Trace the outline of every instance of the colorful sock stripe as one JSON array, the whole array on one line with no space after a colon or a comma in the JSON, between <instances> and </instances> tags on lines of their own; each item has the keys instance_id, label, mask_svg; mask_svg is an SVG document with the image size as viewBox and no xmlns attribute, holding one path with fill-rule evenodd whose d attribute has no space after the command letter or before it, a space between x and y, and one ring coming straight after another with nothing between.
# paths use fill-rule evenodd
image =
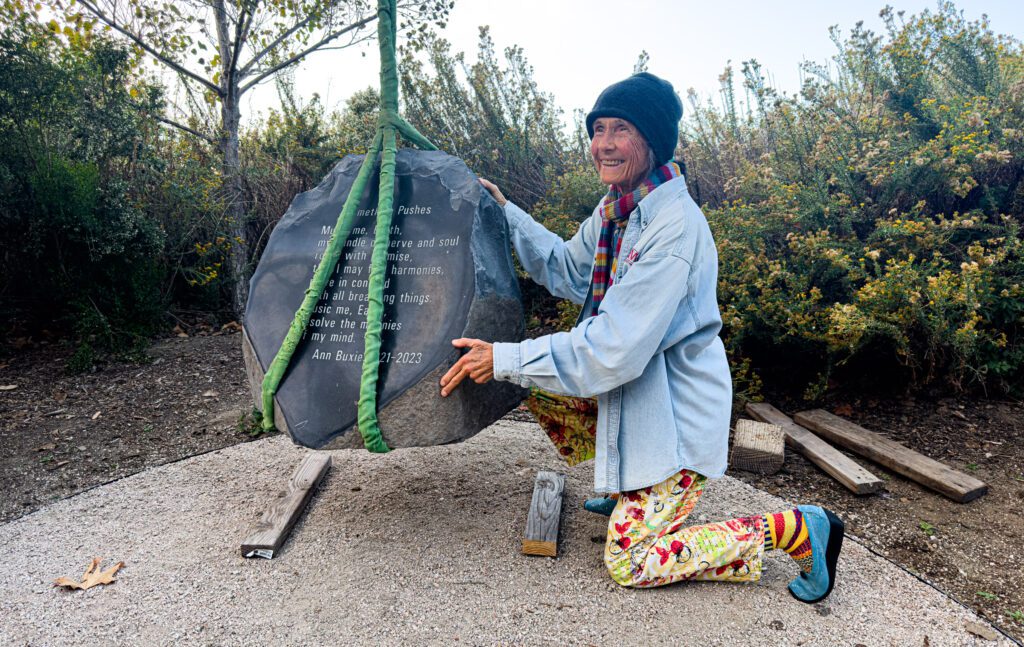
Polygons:
<instances>
[{"instance_id":1,"label":"colorful sock stripe","mask_svg":"<svg viewBox=\"0 0 1024 647\"><path fill-rule=\"evenodd\" d=\"M805 572L811 572L813 564L813 556L807 527L804 522L803 515L799 510L795 509L786 512L765 515L763 519L768 530L765 534L765 548L769 550L774 549L782 550L791 556Z\"/></svg>"},{"instance_id":2,"label":"colorful sock stripe","mask_svg":"<svg viewBox=\"0 0 1024 647\"><path fill-rule=\"evenodd\" d=\"M674 162L669 162L653 171L633 192L623 195L618 187L613 185L602 201L600 211L604 219L595 255L595 262L592 277L592 303L591 316L596 316L606 291L612 286L622 240L621 231L627 225L629 217L640 201L660 185L674 178L682 175L679 165Z\"/></svg>"}]
</instances>

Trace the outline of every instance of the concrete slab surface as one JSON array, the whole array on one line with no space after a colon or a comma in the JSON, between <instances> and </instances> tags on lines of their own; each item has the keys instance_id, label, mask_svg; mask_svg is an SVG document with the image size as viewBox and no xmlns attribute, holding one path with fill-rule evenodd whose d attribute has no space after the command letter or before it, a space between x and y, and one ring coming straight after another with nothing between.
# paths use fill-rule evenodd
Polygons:
<instances>
[{"instance_id":1,"label":"concrete slab surface","mask_svg":"<svg viewBox=\"0 0 1024 647\"><path fill-rule=\"evenodd\" d=\"M565 468L537 425L505 419L465 443L372 455L362 450L331 451L333 466L280 554L272 560L241 558L238 545L307 452L280 436L241 445L156 468L55 503L35 513L0 526L0 644L7 645L591 645L980 645L1013 644L1003 637L991 643L966 632L967 623L989 624L940 592L850 540L840 560L837 588L826 602L811 606L793 600L784 587L796 573L796 564L780 553L770 556L763 580L756 584L689 583L641 592L614 585L601 563L606 520L582 510L582 500L591 495L592 467ZM527 557L519 553L535 475L542 468L567 474L558 559ZM788 503L728 477L712 483L691 518L706 521L786 508ZM50 586L58 576L78 576L96 556L127 562L114 585L69 592Z\"/></svg>"}]
</instances>

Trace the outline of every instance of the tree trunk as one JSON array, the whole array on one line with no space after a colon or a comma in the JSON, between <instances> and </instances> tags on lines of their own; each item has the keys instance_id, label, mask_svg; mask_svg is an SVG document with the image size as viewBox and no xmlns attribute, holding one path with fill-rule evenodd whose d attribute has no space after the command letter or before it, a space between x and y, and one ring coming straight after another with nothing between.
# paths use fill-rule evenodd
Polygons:
<instances>
[{"instance_id":1,"label":"tree trunk","mask_svg":"<svg viewBox=\"0 0 1024 647\"><path fill-rule=\"evenodd\" d=\"M247 238L247 218L239 159L239 130L240 120L239 89L240 81L237 71L236 50L232 43L229 17L223 0L215 0L213 5L217 31L218 50L221 60L221 97L222 119L219 146L222 157L222 176L227 218L232 240L230 263L233 283L232 290L232 305L236 317L240 322L243 317L248 297L249 279L249 242Z\"/></svg>"},{"instance_id":2,"label":"tree trunk","mask_svg":"<svg viewBox=\"0 0 1024 647\"><path fill-rule=\"evenodd\" d=\"M227 215L233 241L230 256L230 262L233 282L232 293L232 304L236 316L240 321L244 313L248 295L250 269L249 264L249 254L250 246L247 237L247 215L245 207L239 160L239 135L240 113L237 84L227 87L227 92L222 102L222 130L220 144L222 156L222 171L226 203Z\"/></svg>"}]
</instances>

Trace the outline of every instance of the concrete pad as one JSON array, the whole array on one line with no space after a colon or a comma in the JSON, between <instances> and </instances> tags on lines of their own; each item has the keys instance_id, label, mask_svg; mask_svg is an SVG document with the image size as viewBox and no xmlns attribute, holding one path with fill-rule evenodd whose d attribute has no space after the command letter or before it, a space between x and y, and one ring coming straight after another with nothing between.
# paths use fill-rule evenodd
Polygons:
<instances>
[{"instance_id":1,"label":"concrete pad","mask_svg":"<svg viewBox=\"0 0 1024 647\"><path fill-rule=\"evenodd\" d=\"M238 549L245 534L306 453L281 436L229 448L158 468L88 491L0 527L0 547L6 563L0 574L0 643L7 645L110 645L539 644L955 645L992 644L966 632L968 621L989 625L964 607L853 541L845 543L836 590L825 602L810 607L793 599L784 588L797 569L785 555L772 555L758 584L690 583L643 591L621 589L612 582L601 563L606 520L580 508L591 491L591 466L565 468L536 424L502 420L464 444L399 450L381 456L354 449L331 452L334 465L277 558L243 560ZM549 468L568 475L558 559L521 556L519 551L536 470ZM786 502L730 478L712 482L692 518L706 521L786 508ZM114 585L70 592L50 587L57 576L79 576L94 555L127 562Z\"/></svg>"}]
</instances>

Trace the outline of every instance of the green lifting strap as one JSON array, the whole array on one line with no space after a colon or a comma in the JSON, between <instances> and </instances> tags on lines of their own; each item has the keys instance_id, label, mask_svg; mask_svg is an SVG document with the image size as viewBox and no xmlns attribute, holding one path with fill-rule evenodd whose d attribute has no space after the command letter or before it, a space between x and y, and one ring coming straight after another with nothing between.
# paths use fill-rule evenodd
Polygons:
<instances>
[{"instance_id":1,"label":"green lifting strap","mask_svg":"<svg viewBox=\"0 0 1024 647\"><path fill-rule=\"evenodd\" d=\"M386 273L387 255L394 204L394 183L397 133L424 150L438 150L433 144L398 114L398 77L395 53L396 31L396 0L378 0L378 35L381 64L380 118L377 132L348 195L326 249L285 338L262 382L263 429L274 430L274 397L295 350L330 277L336 267L353 225L359 200L381 153L376 229L370 267L367 325L364 341L364 352L358 408L358 425L366 450L385 453L390 450L382 437L377 418L377 391L383 308L383 286Z\"/></svg>"}]
</instances>

